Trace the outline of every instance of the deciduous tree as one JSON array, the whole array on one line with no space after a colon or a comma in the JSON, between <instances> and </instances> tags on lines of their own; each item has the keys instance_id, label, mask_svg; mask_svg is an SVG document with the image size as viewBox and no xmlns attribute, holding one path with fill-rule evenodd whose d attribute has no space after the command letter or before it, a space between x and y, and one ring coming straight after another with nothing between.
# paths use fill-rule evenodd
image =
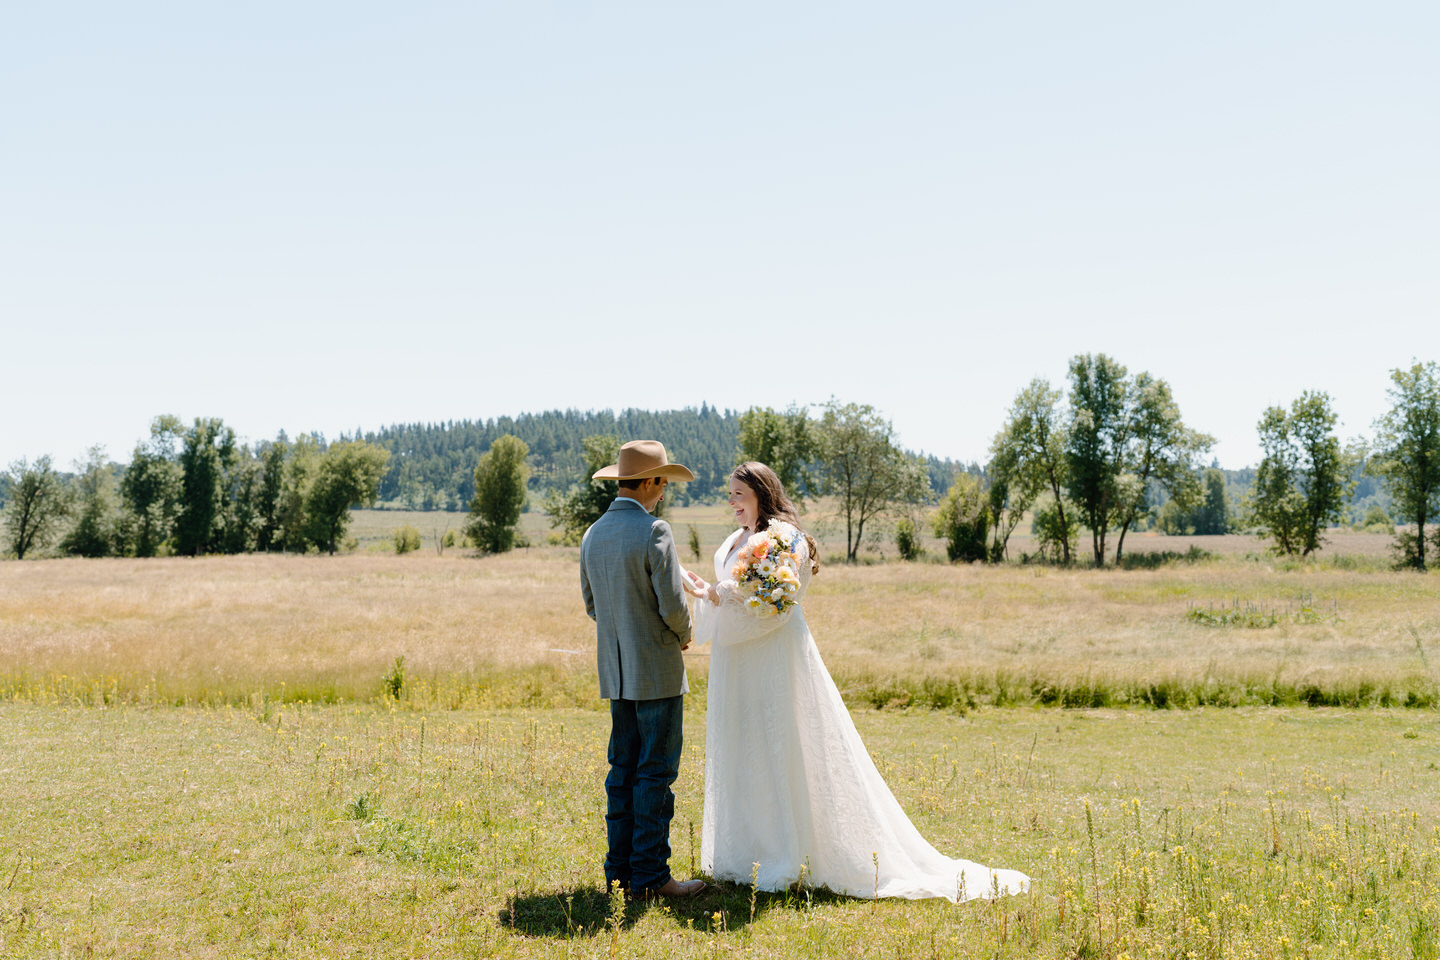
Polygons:
<instances>
[{"instance_id":1,"label":"deciduous tree","mask_svg":"<svg viewBox=\"0 0 1440 960\"><path fill-rule=\"evenodd\" d=\"M1433 524L1440 513L1440 366L1433 362L1423 364L1416 362L1409 370L1396 369L1391 372L1392 385L1387 392L1392 406L1375 424L1376 435L1368 465L1369 471L1382 479L1389 491L1397 511L1403 519L1417 525L1415 534L1403 529L1397 535L1397 547L1402 565L1426 570L1426 525Z\"/></svg>"},{"instance_id":2,"label":"deciduous tree","mask_svg":"<svg viewBox=\"0 0 1440 960\"><path fill-rule=\"evenodd\" d=\"M551 527L559 530L561 542L572 545L578 545L587 529L606 512L618 493L618 483L614 480L592 480L593 473L608 465L617 462L621 443L617 437L608 435L583 437L583 472L581 480L572 486L568 492L553 491L544 503L544 508L550 519Z\"/></svg>"},{"instance_id":3,"label":"deciduous tree","mask_svg":"<svg viewBox=\"0 0 1440 960\"><path fill-rule=\"evenodd\" d=\"M1051 494L1058 521L1054 527L1060 537L1056 542L1062 563L1071 562L1071 540L1069 534L1075 526L1066 515L1064 493L1069 484L1067 449L1069 442L1067 416L1061 404L1062 394L1043 379L1036 378L1019 393L1009 411L1005 425L992 441L990 470L992 497L1002 498L1004 517L998 520L992 551L1004 555L1009 535L1044 491Z\"/></svg>"},{"instance_id":4,"label":"deciduous tree","mask_svg":"<svg viewBox=\"0 0 1440 960\"><path fill-rule=\"evenodd\" d=\"M1069 467L1069 494L1079 509L1083 522L1091 531L1094 562L1098 567L1104 564L1108 531L1143 489L1126 476L1133 428L1130 406L1130 387L1124 367L1104 354L1092 355L1078 355L1070 361L1070 397L1072 418L1067 456Z\"/></svg>"},{"instance_id":5,"label":"deciduous tree","mask_svg":"<svg viewBox=\"0 0 1440 960\"><path fill-rule=\"evenodd\" d=\"M1352 461L1333 432L1337 419L1326 393L1307 391L1294 401L1289 412L1281 407L1268 407L1257 426L1264 456L1258 468L1250 502L1254 521L1273 540L1273 550L1279 554L1308 556L1323 545L1323 530L1341 520L1354 482L1350 478Z\"/></svg>"},{"instance_id":6,"label":"deciduous tree","mask_svg":"<svg viewBox=\"0 0 1440 960\"><path fill-rule=\"evenodd\" d=\"M1130 444L1126 461L1122 466L1122 480L1131 491L1129 498L1121 497L1118 514L1120 525L1114 560L1120 563L1126 533L1148 509L1147 496L1151 481L1158 482L1172 498L1187 506L1197 503L1201 498L1197 459L1214 445L1214 438L1190 429L1183 422L1167 382L1142 371L1129 385Z\"/></svg>"},{"instance_id":7,"label":"deciduous tree","mask_svg":"<svg viewBox=\"0 0 1440 960\"><path fill-rule=\"evenodd\" d=\"M526 461L529 451L526 443L511 435L502 435L495 440L488 451L482 455L474 471L475 494L470 504L470 521L465 531L482 553L502 553L512 549L516 540L516 528L526 499L526 485L529 473Z\"/></svg>"},{"instance_id":8,"label":"deciduous tree","mask_svg":"<svg viewBox=\"0 0 1440 960\"><path fill-rule=\"evenodd\" d=\"M72 485L75 498L75 522L60 542L60 549L67 554L89 557L106 557L118 552L120 537L115 475L103 447L95 446L89 450L85 462L76 462L77 475Z\"/></svg>"},{"instance_id":9,"label":"deciduous tree","mask_svg":"<svg viewBox=\"0 0 1440 960\"><path fill-rule=\"evenodd\" d=\"M151 557L160 552L171 538L181 496L181 469L177 461L175 446L177 438L183 434L184 428L178 417L163 415L152 420L149 440L137 445L121 482L121 492L129 526L133 532L133 547L136 557Z\"/></svg>"},{"instance_id":10,"label":"deciduous tree","mask_svg":"<svg viewBox=\"0 0 1440 960\"><path fill-rule=\"evenodd\" d=\"M808 489L810 479L808 467L815 453L814 427L805 409L793 407L785 412L778 412L770 408L752 407L739 418L739 453L741 461L756 461L764 463L776 473L790 497L798 502Z\"/></svg>"},{"instance_id":11,"label":"deciduous tree","mask_svg":"<svg viewBox=\"0 0 1440 960\"><path fill-rule=\"evenodd\" d=\"M10 466L10 498L5 514L9 550L22 560L29 553L44 546L70 510L69 497L59 474L53 470L50 456L44 455L31 464L22 458Z\"/></svg>"},{"instance_id":12,"label":"deciduous tree","mask_svg":"<svg viewBox=\"0 0 1440 960\"><path fill-rule=\"evenodd\" d=\"M869 405L843 404L833 400L826 404L815 434L815 446L819 479L825 494L834 496L846 534L846 562L856 562L866 525L907 505L922 502L930 494L925 462L911 457L894 444L892 426Z\"/></svg>"},{"instance_id":13,"label":"deciduous tree","mask_svg":"<svg viewBox=\"0 0 1440 960\"><path fill-rule=\"evenodd\" d=\"M306 507L323 452L323 440L314 434L300 434L289 446L284 462L281 497L278 508L280 546L287 551L305 552L310 545L308 520Z\"/></svg>"},{"instance_id":14,"label":"deciduous tree","mask_svg":"<svg viewBox=\"0 0 1440 960\"><path fill-rule=\"evenodd\" d=\"M290 445L282 433L275 441L258 445L259 476L253 491L255 522L255 549L263 553L283 545L282 514L286 460Z\"/></svg>"},{"instance_id":15,"label":"deciduous tree","mask_svg":"<svg viewBox=\"0 0 1440 960\"><path fill-rule=\"evenodd\" d=\"M1196 458L1213 444L1213 438L1189 429L1183 422L1168 383L1145 372L1129 377L1125 367L1104 354L1073 357L1070 366L1072 416L1067 457L1069 468L1069 492L1091 534L1094 562L1099 567L1105 563L1108 534L1118 528L1114 560L1121 560L1126 533L1148 509L1148 490L1155 481L1188 508L1199 496Z\"/></svg>"},{"instance_id":16,"label":"deciduous tree","mask_svg":"<svg viewBox=\"0 0 1440 960\"><path fill-rule=\"evenodd\" d=\"M321 550L334 555L347 530L351 506L368 506L373 504L390 454L383 448L364 441L356 440L331 445L320 457L304 500L305 522L308 541Z\"/></svg>"}]
</instances>

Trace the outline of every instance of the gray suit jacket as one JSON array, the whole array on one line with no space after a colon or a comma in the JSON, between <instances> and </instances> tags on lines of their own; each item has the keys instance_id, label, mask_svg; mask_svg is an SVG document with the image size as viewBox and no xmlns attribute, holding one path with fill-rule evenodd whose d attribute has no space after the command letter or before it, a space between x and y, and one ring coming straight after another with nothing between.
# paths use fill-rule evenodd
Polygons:
<instances>
[{"instance_id":1,"label":"gray suit jacket","mask_svg":"<svg viewBox=\"0 0 1440 960\"><path fill-rule=\"evenodd\" d=\"M667 698L689 692L680 648L691 638L691 623L682 583L681 566L670 527L665 521L653 518L637 501L616 498L607 511L586 533L581 544L581 585L587 613L596 622L598 671L601 698L639 700Z\"/></svg>"}]
</instances>

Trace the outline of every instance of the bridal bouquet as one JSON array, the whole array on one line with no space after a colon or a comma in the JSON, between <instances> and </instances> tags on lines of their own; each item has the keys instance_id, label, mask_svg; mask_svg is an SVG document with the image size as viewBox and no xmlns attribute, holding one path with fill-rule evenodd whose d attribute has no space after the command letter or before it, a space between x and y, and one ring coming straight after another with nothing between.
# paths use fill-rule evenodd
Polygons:
<instances>
[{"instance_id":1,"label":"bridal bouquet","mask_svg":"<svg viewBox=\"0 0 1440 960\"><path fill-rule=\"evenodd\" d=\"M798 531L772 523L767 530L753 534L742 547L731 575L741 592L745 605L751 612L761 616L774 616L785 612L796 604L800 585L797 554L793 550L800 535Z\"/></svg>"}]
</instances>

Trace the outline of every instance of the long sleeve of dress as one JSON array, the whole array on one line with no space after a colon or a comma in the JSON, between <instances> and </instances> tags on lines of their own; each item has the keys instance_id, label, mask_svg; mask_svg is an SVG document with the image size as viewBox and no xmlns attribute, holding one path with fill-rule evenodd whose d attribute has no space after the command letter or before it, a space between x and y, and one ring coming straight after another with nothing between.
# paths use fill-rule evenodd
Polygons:
<instances>
[{"instance_id":1,"label":"long sleeve of dress","mask_svg":"<svg viewBox=\"0 0 1440 960\"><path fill-rule=\"evenodd\" d=\"M774 634L787 624L799 612L799 599L808 583L810 564L806 541L801 537L792 549L796 559L786 558L778 562L791 568L801 583L801 589L796 602L777 615L772 608L756 610L748 606L749 594L731 578L723 579L714 585L721 602L717 605L702 597L695 602L695 634L698 642L710 642L714 646L728 646L760 641Z\"/></svg>"}]
</instances>

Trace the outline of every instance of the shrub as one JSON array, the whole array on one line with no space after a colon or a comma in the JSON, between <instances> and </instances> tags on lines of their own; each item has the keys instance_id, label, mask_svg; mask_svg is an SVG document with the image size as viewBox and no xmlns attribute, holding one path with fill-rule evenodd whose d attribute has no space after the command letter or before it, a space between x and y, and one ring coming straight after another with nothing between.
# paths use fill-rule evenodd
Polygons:
<instances>
[{"instance_id":1,"label":"shrub","mask_svg":"<svg viewBox=\"0 0 1440 960\"><path fill-rule=\"evenodd\" d=\"M397 656L394 660L391 671L381 676L382 688L385 694L397 700L402 697L406 682L406 675L403 656Z\"/></svg>"},{"instance_id":2,"label":"shrub","mask_svg":"<svg viewBox=\"0 0 1440 960\"><path fill-rule=\"evenodd\" d=\"M406 553L419 550L421 543L421 535L417 528L412 525L406 525L393 531L393 537L395 552L402 555Z\"/></svg>"},{"instance_id":3,"label":"shrub","mask_svg":"<svg viewBox=\"0 0 1440 960\"><path fill-rule=\"evenodd\" d=\"M933 528L936 536L945 541L947 554L950 560L968 562L988 559L987 536L990 526L990 509L979 479L969 474L958 474L933 518Z\"/></svg>"},{"instance_id":4,"label":"shrub","mask_svg":"<svg viewBox=\"0 0 1440 960\"><path fill-rule=\"evenodd\" d=\"M920 543L915 524L909 517L901 519L896 525L895 542L899 554L902 560L909 561L917 560L923 555L924 551Z\"/></svg>"}]
</instances>

